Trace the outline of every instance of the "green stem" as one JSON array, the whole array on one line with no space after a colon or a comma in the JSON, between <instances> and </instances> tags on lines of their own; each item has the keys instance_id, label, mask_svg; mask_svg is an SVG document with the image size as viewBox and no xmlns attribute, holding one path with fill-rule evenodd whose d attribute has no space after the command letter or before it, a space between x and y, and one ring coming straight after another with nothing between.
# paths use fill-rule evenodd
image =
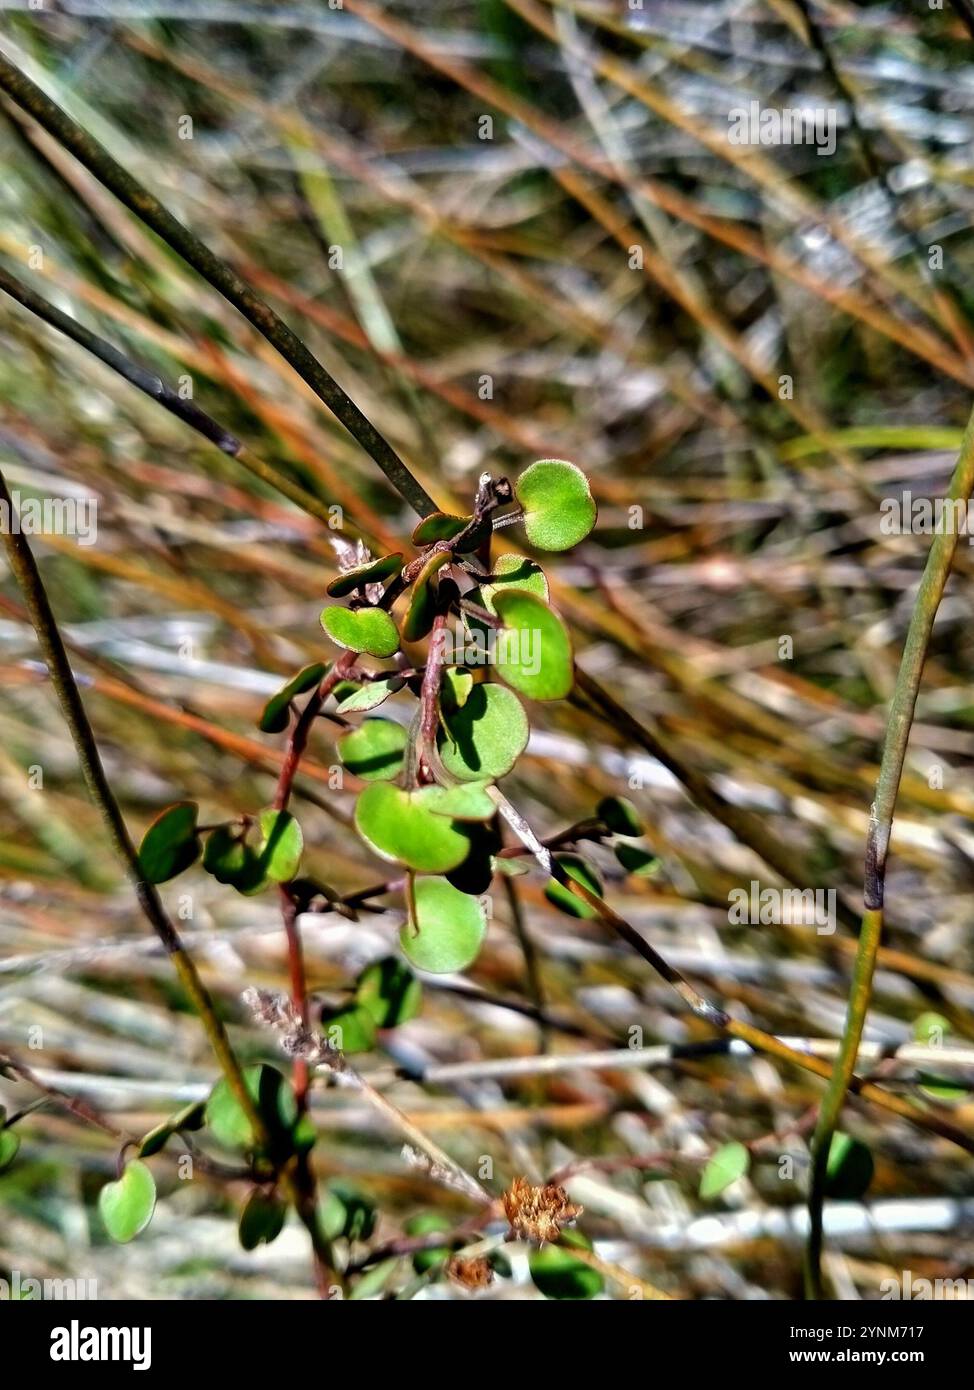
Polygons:
<instances>
[{"instance_id":1,"label":"green stem","mask_svg":"<svg viewBox=\"0 0 974 1390\"><path fill-rule=\"evenodd\" d=\"M805 1293L809 1298L822 1298L821 1258L824 1238L823 1211L829 1152L854 1071L871 995L873 977L882 935L886 863L893 818L921 678L933 626L959 538L957 526L950 526L932 542L915 601L890 708L865 850L864 908L843 1034L812 1139L812 1167L809 1200L809 1235L805 1260ZM947 493L949 503L967 503L974 485L974 415L972 411ZM952 505L947 514L956 518L959 508Z\"/></svg>"},{"instance_id":2,"label":"green stem","mask_svg":"<svg viewBox=\"0 0 974 1390\"><path fill-rule=\"evenodd\" d=\"M227 264L171 214L163 204L0 51L0 88L71 154L143 222L240 311L297 372L379 466L393 486L422 517L436 510L435 503L401 458L299 338L263 299Z\"/></svg>"}]
</instances>

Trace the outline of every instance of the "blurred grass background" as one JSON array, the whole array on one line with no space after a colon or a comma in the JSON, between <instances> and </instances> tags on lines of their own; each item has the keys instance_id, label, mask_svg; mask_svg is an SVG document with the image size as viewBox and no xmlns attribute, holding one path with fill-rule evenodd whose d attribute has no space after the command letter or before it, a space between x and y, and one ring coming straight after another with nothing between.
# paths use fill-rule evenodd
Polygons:
<instances>
[{"instance_id":1,"label":"blurred grass background","mask_svg":"<svg viewBox=\"0 0 974 1390\"><path fill-rule=\"evenodd\" d=\"M612 0L482 0L478 3L227 4L211 0L68 0L57 5L2 4L2 48L281 311L447 510L463 507L483 470L514 473L537 455L571 458L590 475L601 511L595 535L547 567L555 601L574 629L578 661L734 805L752 810L804 865L803 886L835 889L851 920L861 904L862 848L888 701L928 537L881 533L882 498L939 495L952 465L973 387L974 46L958 12L889 4L616 3ZM18 305L0 302L0 458L21 495L96 497L98 544L47 535L35 545L113 784L135 835L171 800L195 798L208 824L267 803L282 747L255 728L264 699L300 664L327 655L316 617L338 560L324 528ZM392 1068L621 1047L702 1043L712 1035L641 962L596 924L558 914L535 872L517 880L547 1022L539 1028L520 935L499 887L486 949L465 982L428 984L422 1014L360 1063L468 1169L492 1157L494 1186L582 1163L570 1186L598 1252L677 1297L796 1297L807 1123L820 1083L752 1055L682 1057L639 1069L598 1066L423 1086L393 1078ZM0 593L0 1045L136 1134L212 1083L210 1057L104 843L12 579ZM59 307L192 396L262 459L344 517L344 536L401 545L414 521L367 457L255 332L14 106L1 101L0 261ZM555 834L614 792L637 802L659 870L641 879L595 850L610 901L671 961L737 1015L788 1038L835 1039L842 1025L853 932L729 923L730 889L779 882L759 857L687 799L674 778L605 719L570 704L533 708L534 738L507 790L539 834ZM974 710L969 551L962 545L934 633L894 829L887 934L866 1037L892 1053L934 1011L960 1047L971 1039ZM113 1143L49 1106L21 1122L22 1157L0 1180L0 1268L98 1278L101 1297L310 1297L306 1252L297 1229L254 1257L237 1249L234 1213L243 1185L160 1176L163 1200L147 1236L122 1251L104 1246L91 1198L114 1164ZM829 1270L843 1296L872 1298L891 1271L970 1275L974 1194L965 1153L876 1111L850 1106L844 1126L874 1149L873 1209L849 1208L834 1227ZM240 898L196 870L165 894L246 1056L271 1055L238 1004L244 984L284 985L287 964L275 900ZM353 1178L381 1207L380 1244L418 1209L464 1205L401 1163L398 1142L354 1095L320 1091L319 1174ZM321 722L299 783L309 871L346 893L374 883L378 867L348 830L356 783L332 786L333 729ZM333 1004L365 963L393 949L397 915L304 918L310 986ZM749 102L834 110L838 147L729 145L728 111ZM732 1138L752 1146L751 1175L715 1205L698 1197L700 1166ZM924 1104L915 1062L873 1057L888 1085ZM955 1073L954 1121L970 1127L974 1050ZM518 1276L481 1297L535 1296ZM0 1081L11 1110L36 1093Z\"/></svg>"}]
</instances>

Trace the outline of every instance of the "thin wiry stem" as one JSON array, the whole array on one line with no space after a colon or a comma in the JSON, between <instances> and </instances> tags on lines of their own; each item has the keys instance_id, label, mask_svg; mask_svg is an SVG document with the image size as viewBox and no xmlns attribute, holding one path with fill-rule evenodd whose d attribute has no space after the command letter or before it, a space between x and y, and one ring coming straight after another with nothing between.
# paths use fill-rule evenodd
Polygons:
<instances>
[{"instance_id":1,"label":"thin wiry stem","mask_svg":"<svg viewBox=\"0 0 974 1390\"><path fill-rule=\"evenodd\" d=\"M288 325L233 269L183 225L158 199L115 160L108 151L43 92L5 55L0 51L0 88L137 216L245 316L295 370L379 466L393 486L421 516L436 510L436 504L402 459Z\"/></svg>"},{"instance_id":2,"label":"thin wiry stem","mask_svg":"<svg viewBox=\"0 0 974 1390\"><path fill-rule=\"evenodd\" d=\"M890 708L865 849L864 908L842 1041L812 1139L812 1174L809 1198L810 1229L805 1262L805 1295L814 1298L822 1297L821 1258L823 1242L823 1206L830 1148L854 1070L871 995L873 977L882 935L886 863L893 819L918 692L932 630L959 538L957 526L948 526L933 540L916 596ZM966 503L974 487L974 415L972 411L947 493L948 517L957 513L954 503Z\"/></svg>"}]
</instances>

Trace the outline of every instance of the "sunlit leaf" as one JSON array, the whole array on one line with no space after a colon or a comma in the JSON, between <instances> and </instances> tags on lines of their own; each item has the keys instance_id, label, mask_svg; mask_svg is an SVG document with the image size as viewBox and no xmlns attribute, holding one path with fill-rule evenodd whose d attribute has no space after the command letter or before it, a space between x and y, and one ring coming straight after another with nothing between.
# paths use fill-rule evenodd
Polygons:
<instances>
[{"instance_id":1,"label":"sunlit leaf","mask_svg":"<svg viewBox=\"0 0 974 1390\"><path fill-rule=\"evenodd\" d=\"M342 699L335 709L337 713L343 715L351 713L364 712L377 708L386 700L405 686L405 679L396 675L392 675L365 684Z\"/></svg>"},{"instance_id":2,"label":"sunlit leaf","mask_svg":"<svg viewBox=\"0 0 974 1390\"><path fill-rule=\"evenodd\" d=\"M524 512L523 523L526 535L533 545L549 551L563 551L577 544L591 532L597 517L597 509L585 474L572 463L556 459L541 459L529 466L515 482L514 492Z\"/></svg>"},{"instance_id":3,"label":"sunlit leaf","mask_svg":"<svg viewBox=\"0 0 974 1390\"><path fill-rule=\"evenodd\" d=\"M300 825L290 812L266 808L259 813L261 840L257 853L262 867L267 877L277 882L288 882L297 875L303 850L303 837Z\"/></svg>"},{"instance_id":4,"label":"sunlit leaf","mask_svg":"<svg viewBox=\"0 0 974 1390\"><path fill-rule=\"evenodd\" d=\"M330 1242L342 1238L354 1241L364 1241L370 1238L375 1227L376 1215L375 1205L353 1185L340 1179L331 1183L319 1199L317 1216L319 1229L325 1240Z\"/></svg>"},{"instance_id":5,"label":"sunlit leaf","mask_svg":"<svg viewBox=\"0 0 974 1390\"><path fill-rule=\"evenodd\" d=\"M430 632L437 611L435 577L439 570L450 563L452 556L447 552L434 552L428 558L414 581L411 589L409 606L402 624L402 641L413 642L420 640Z\"/></svg>"},{"instance_id":6,"label":"sunlit leaf","mask_svg":"<svg viewBox=\"0 0 974 1390\"><path fill-rule=\"evenodd\" d=\"M637 837L644 833L644 827L637 808L626 798L612 796L601 799L596 809L596 814L611 832L624 836Z\"/></svg>"},{"instance_id":7,"label":"sunlit leaf","mask_svg":"<svg viewBox=\"0 0 974 1390\"><path fill-rule=\"evenodd\" d=\"M379 583L399 575L403 567L404 559L402 553L395 553L357 566L342 573L327 585L326 592L332 597L337 598L344 597L367 585Z\"/></svg>"},{"instance_id":8,"label":"sunlit leaf","mask_svg":"<svg viewBox=\"0 0 974 1390\"><path fill-rule=\"evenodd\" d=\"M529 1258L529 1271L532 1281L545 1298L555 1300L585 1300L593 1298L605 1289L602 1274L571 1255L571 1248L591 1250L591 1242L579 1231L569 1229L562 1231L558 1244L547 1244L531 1251Z\"/></svg>"},{"instance_id":9,"label":"sunlit leaf","mask_svg":"<svg viewBox=\"0 0 974 1390\"><path fill-rule=\"evenodd\" d=\"M494 607L504 626L496 640L495 659L497 674L507 683L528 697L537 700L555 700L565 698L571 690L574 677L572 646L567 630L559 617L545 602L529 592L501 588L494 595Z\"/></svg>"},{"instance_id":10,"label":"sunlit leaf","mask_svg":"<svg viewBox=\"0 0 974 1390\"><path fill-rule=\"evenodd\" d=\"M0 1173L9 1167L16 1157L20 1147L19 1136L10 1128L0 1128Z\"/></svg>"},{"instance_id":11,"label":"sunlit leaf","mask_svg":"<svg viewBox=\"0 0 974 1390\"><path fill-rule=\"evenodd\" d=\"M494 598L499 590L510 588L531 593L545 602L548 598L548 584L543 570L534 560L512 553L506 553L499 556L492 566L493 578L489 581L481 582L477 591L477 601L490 613L495 613Z\"/></svg>"},{"instance_id":12,"label":"sunlit leaf","mask_svg":"<svg viewBox=\"0 0 974 1390\"><path fill-rule=\"evenodd\" d=\"M291 1130L297 1117L293 1091L282 1074L268 1064L261 1063L244 1069L244 1083L271 1135L279 1138ZM252 1150L255 1142L251 1123L225 1078L221 1078L215 1085L206 1104L205 1116L207 1128L217 1142L231 1150Z\"/></svg>"},{"instance_id":13,"label":"sunlit leaf","mask_svg":"<svg viewBox=\"0 0 974 1390\"><path fill-rule=\"evenodd\" d=\"M699 1191L701 1199L710 1200L718 1196L729 1186L748 1172L750 1165L750 1153L742 1143L730 1142L720 1147L712 1156L705 1166L701 1175Z\"/></svg>"},{"instance_id":14,"label":"sunlit leaf","mask_svg":"<svg viewBox=\"0 0 974 1390\"><path fill-rule=\"evenodd\" d=\"M475 960L481 947L487 928L486 912L481 901L457 890L444 878L419 878L415 884L416 921L405 922L400 932L400 942L405 955L417 968L433 973L450 973L463 970Z\"/></svg>"},{"instance_id":15,"label":"sunlit leaf","mask_svg":"<svg viewBox=\"0 0 974 1390\"><path fill-rule=\"evenodd\" d=\"M348 650L366 653L380 659L392 656L399 648L400 642L398 630L390 615L383 609L372 607L353 609L336 606L324 608L321 614L321 624L328 636L338 645Z\"/></svg>"},{"instance_id":16,"label":"sunlit leaf","mask_svg":"<svg viewBox=\"0 0 974 1390\"><path fill-rule=\"evenodd\" d=\"M474 686L462 707L443 717L444 728L439 735L439 753L445 769L457 778L479 781L501 778L512 769L528 742L529 727L526 713L517 696L498 683L484 682Z\"/></svg>"},{"instance_id":17,"label":"sunlit leaf","mask_svg":"<svg viewBox=\"0 0 974 1390\"><path fill-rule=\"evenodd\" d=\"M421 872L442 873L459 865L468 853L469 839L459 823L437 814L427 808L418 792L409 792L385 782L374 782L362 792L356 805L355 823L364 840L381 856Z\"/></svg>"},{"instance_id":18,"label":"sunlit leaf","mask_svg":"<svg viewBox=\"0 0 974 1390\"><path fill-rule=\"evenodd\" d=\"M328 1043L338 1051L344 1053L356 1053L372 1050L376 1041L376 1021L371 1011L363 1005L354 1004L322 1015L321 1030Z\"/></svg>"},{"instance_id":19,"label":"sunlit leaf","mask_svg":"<svg viewBox=\"0 0 974 1390\"><path fill-rule=\"evenodd\" d=\"M568 877L581 884L598 897L602 896L604 889L600 878L594 867L579 855L566 853L554 856L554 861ZM570 916L585 919L592 919L598 915L595 909L576 895L564 884L553 878L545 886L545 897L553 904Z\"/></svg>"},{"instance_id":20,"label":"sunlit leaf","mask_svg":"<svg viewBox=\"0 0 974 1390\"><path fill-rule=\"evenodd\" d=\"M355 995L357 1002L371 1013L377 1028L395 1028L420 1014L422 1002L422 985L409 968L395 957L386 957L371 964L362 971L357 980Z\"/></svg>"},{"instance_id":21,"label":"sunlit leaf","mask_svg":"<svg viewBox=\"0 0 974 1390\"><path fill-rule=\"evenodd\" d=\"M98 1204L101 1219L110 1237L118 1243L127 1243L143 1231L151 1221L156 1202L156 1185L151 1171L146 1164L137 1159L128 1163L119 1179L104 1186L99 1193Z\"/></svg>"},{"instance_id":22,"label":"sunlit leaf","mask_svg":"<svg viewBox=\"0 0 974 1390\"><path fill-rule=\"evenodd\" d=\"M496 808L487 790L488 782L463 782L453 787L431 786L423 789L419 794L424 805L436 813L461 820L478 821L488 820L495 814Z\"/></svg>"},{"instance_id":23,"label":"sunlit leaf","mask_svg":"<svg viewBox=\"0 0 974 1390\"><path fill-rule=\"evenodd\" d=\"M194 801L177 802L160 813L145 832L139 850L139 864L147 882L162 883L178 875L195 862L200 850L197 828L198 806Z\"/></svg>"},{"instance_id":24,"label":"sunlit leaf","mask_svg":"<svg viewBox=\"0 0 974 1390\"><path fill-rule=\"evenodd\" d=\"M259 723L260 730L266 733L279 733L287 727L290 717L290 704L295 697L317 687L328 670L328 663L315 663L305 667L293 677L275 694L265 704Z\"/></svg>"},{"instance_id":25,"label":"sunlit leaf","mask_svg":"<svg viewBox=\"0 0 974 1390\"><path fill-rule=\"evenodd\" d=\"M360 726L344 734L337 740L336 749L343 766L354 775L365 781L394 779L401 771L408 742L408 731L402 726L382 718L365 719Z\"/></svg>"}]
</instances>

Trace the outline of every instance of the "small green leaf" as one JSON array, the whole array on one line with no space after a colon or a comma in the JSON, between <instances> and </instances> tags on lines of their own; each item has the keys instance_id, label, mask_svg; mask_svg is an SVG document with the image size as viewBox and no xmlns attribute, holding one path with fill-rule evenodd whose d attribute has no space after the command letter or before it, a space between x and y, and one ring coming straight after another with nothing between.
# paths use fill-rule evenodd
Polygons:
<instances>
[{"instance_id":1,"label":"small green leaf","mask_svg":"<svg viewBox=\"0 0 974 1390\"><path fill-rule=\"evenodd\" d=\"M9 1168L16 1158L20 1145L19 1138L15 1132L8 1128L1 1128L0 1133L0 1173Z\"/></svg>"},{"instance_id":2,"label":"small green leaf","mask_svg":"<svg viewBox=\"0 0 974 1390\"><path fill-rule=\"evenodd\" d=\"M356 983L355 998L359 1004L370 1012L377 1028L384 1029L396 1027L419 1015L422 1003L422 985L409 968L396 958L391 956L372 963L361 972Z\"/></svg>"},{"instance_id":3,"label":"small green leaf","mask_svg":"<svg viewBox=\"0 0 974 1390\"><path fill-rule=\"evenodd\" d=\"M139 1157L144 1158L152 1156L162 1150L172 1135L178 1132L192 1132L201 1128L205 1119L205 1102L192 1102L149 1131L140 1142L138 1150Z\"/></svg>"},{"instance_id":4,"label":"small green leaf","mask_svg":"<svg viewBox=\"0 0 974 1390\"><path fill-rule=\"evenodd\" d=\"M657 856L650 851L639 846L626 843L616 843L613 847L613 851L617 860L626 872L641 877L649 877L655 874L661 865Z\"/></svg>"},{"instance_id":5,"label":"small green leaf","mask_svg":"<svg viewBox=\"0 0 974 1390\"><path fill-rule=\"evenodd\" d=\"M305 667L293 677L275 694L265 704L259 723L260 730L268 734L281 732L287 727L290 716L290 704L295 697L318 686L328 669L328 663L315 663Z\"/></svg>"},{"instance_id":6,"label":"small green leaf","mask_svg":"<svg viewBox=\"0 0 974 1390\"><path fill-rule=\"evenodd\" d=\"M128 1163L119 1179L104 1186L99 1193L98 1204L102 1221L109 1236L118 1243L127 1243L143 1231L151 1220L156 1202L156 1188L153 1176L147 1165L137 1159Z\"/></svg>"},{"instance_id":7,"label":"small green leaf","mask_svg":"<svg viewBox=\"0 0 974 1390\"><path fill-rule=\"evenodd\" d=\"M406 1221L403 1228L406 1235L412 1237L426 1236L442 1232L447 1234L451 1229L451 1223L448 1217L438 1212L425 1212L417 1214ZM451 1249L448 1245L415 1251L412 1256L413 1269L419 1274L423 1274L443 1263L450 1257Z\"/></svg>"},{"instance_id":8,"label":"small green leaf","mask_svg":"<svg viewBox=\"0 0 974 1390\"><path fill-rule=\"evenodd\" d=\"M544 601L548 600L549 594L547 580L543 570L535 561L511 552L499 556L492 568L493 579L479 584L476 601L490 613L495 613L494 598L498 591L509 588L529 592Z\"/></svg>"},{"instance_id":9,"label":"small green leaf","mask_svg":"<svg viewBox=\"0 0 974 1390\"><path fill-rule=\"evenodd\" d=\"M862 1197L870 1186L874 1173L874 1161L870 1150L865 1144L840 1131L834 1134L830 1146L824 1190L827 1197L838 1200L857 1200Z\"/></svg>"},{"instance_id":10,"label":"small green leaf","mask_svg":"<svg viewBox=\"0 0 974 1390\"><path fill-rule=\"evenodd\" d=\"M591 1243L580 1231L563 1229L558 1244L548 1244L532 1250L529 1256L529 1271L532 1281L545 1298L553 1300L586 1300L592 1298L604 1290L604 1280L600 1273L571 1255L571 1248L591 1250Z\"/></svg>"},{"instance_id":11,"label":"small green leaf","mask_svg":"<svg viewBox=\"0 0 974 1390\"><path fill-rule=\"evenodd\" d=\"M351 713L365 712L376 708L391 696L403 688L406 681L396 674L365 684L342 700L336 707L336 713L343 715Z\"/></svg>"},{"instance_id":12,"label":"small green leaf","mask_svg":"<svg viewBox=\"0 0 974 1390\"><path fill-rule=\"evenodd\" d=\"M610 831L623 836L638 837L644 833L644 827L636 807L626 798L610 796L600 800L596 809L596 813Z\"/></svg>"},{"instance_id":13,"label":"small green leaf","mask_svg":"<svg viewBox=\"0 0 974 1390\"><path fill-rule=\"evenodd\" d=\"M429 556L413 583L409 606L402 625L402 640L408 642L419 641L430 632L437 610L437 596L435 584L435 577L439 570L452 561L452 555L448 552L434 552Z\"/></svg>"},{"instance_id":14,"label":"small green leaf","mask_svg":"<svg viewBox=\"0 0 974 1390\"><path fill-rule=\"evenodd\" d=\"M414 966L431 973L451 973L465 969L477 958L487 929L486 913L480 900L467 895L454 888L445 878L419 878L415 884L416 922L405 922L400 932L400 942L404 953Z\"/></svg>"},{"instance_id":15,"label":"small green leaf","mask_svg":"<svg viewBox=\"0 0 974 1390\"><path fill-rule=\"evenodd\" d=\"M370 1238L374 1230L376 1218L376 1210L374 1204L352 1184L340 1180L331 1183L319 1199L317 1216L319 1229L325 1240L330 1242L340 1238L355 1241L364 1241Z\"/></svg>"},{"instance_id":16,"label":"small green leaf","mask_svg":"<svg viewBox=\"0 0 974 1390\"><path fill-rule=\"evenodd\" d=\"M238 1228L240 1244L245 1251L252 1251L262 1244L271 1244L283 1229L287 1212L286 1204L272 1194L266 1194L259 1189L253 1189L241 1210Z\"/></svg>"},{"instance_id":17,"label":"small green leaf","mask_svg":"<svg viewBox=\"0 0 974 1390\"><path fill-rule=\"evenodd\" d=\"M372 1013L365 1007L358 1004L322 1014L321 1025L322 1031L329 1044L338 1051L344 1053L357 1053L372 1050L376 1041L376 1023Z\"/></svg>"},{"instance_id":18,"label":"small green leaf","mask_svg":"<svg viewBox=\"0 0 974 1390\"><path fill-rule=\"evenodd\" d=\"M598 897L602 897L604 889L600 878L595 868L580 856L575 854L554 855L554 861L568 877L581 884ZM568 915L583 919L592 919L598 915L594 908L573 894L569 888L553 877L545 887L545 895L548 901Z\"/></svg>"},{"instance_id":19,"label":"small green leaf","mask_svg":"<svg viewBox=\"0 0 974 1390\"><path fill-rule=\"evenodd\" d=\"M173 804L160 813L145 832L139 850L139 861L144 878L151 883L162 883L176 876L190 866L197 858L200 848L197 830L198 805L194 802L186 801Z\"/></svg>"},{"instance_id":20,"label":"small green leaf","mask_svg":"<svg viewBox=\"0 0 974 1390\"><path fill-rule=\"evenodd\" d=\"M419 547L445 540L450 540L461 533L472 520L471 516L461 517L439 512L434 512L420 521L412 532L412 542Z\"/></svg>"},{"instance_id":21,"label":"small green leaf","mask_svg":"<svg viewBox=\"0 0 974 1390\"><path fill-rule=\"evenodd\" d=\"M555 459L542 459L530 465L515 482L514 492L524 512L523 523L527 538L538 548L551 551L563 551L577 544L591 532L597 517L597 509L585 474L571 462Z\"/></svg>"},{"instance_id":22,"label":"small green leaf","mask_svg":"<svg viewBox=\"0 0 974 1390\"><path fill-rule=\"evenodd\" d=\"M914 1040L921 1045L937 1047L942 1045L951 1032L951 1026L948 1020L941 1015L934 1012L925 1012L915 1020L913 1034Z\"/></svg>"},{"instance_id":23,"label":"small green leaf","mask_svg":"<svg viewBox=\"0 0 974 1390\"><path fill-rule=\"evenodd\" d=\"M443 672L440 695L442 708L445 714L453 713L464 706L473 688L473 677L471 673L456 667L448 667Z\"/></svg>"},{"instance_id":24,"label":"small green leaf","mask_svg":"<svg viewBox=\"0 0 974 1390\"><path fill-rule=\"evenodd\" d=\"M396 777L402 769L408 740L408 732L404 727L381 717L364 720L360 726L344 734L337 740L336 749L343 766L354 775L366 781L390 780Z\"/></svg>"},{"instance_id":25,"label":"small green leaf","mask_svg":"<svg viewBox=\"0 0 974 1390\"><path fill-rule=\"evenodd\" d=\"M478 821L488 820L496 813L496 806L487 792L488 782L463 782L453 787L431 786L422 789L419 794L423 804L438 815L444 815L461 820Z\"/></svg>"},{"instance_id":26,"label":"small green leaf","mask_svg":"<svg viewBox=\"0 0 974 1390\"><path fill-rule=\"evenodd\" d=\"M277 882L286 883L295 877L298 871L303 850L303 836L299 823L289 812L266 808L259 813L259 823L262 837L258 851L259 860L266 876Z\"/></svg>"},{"instance_id":27,"label":"small green leaf","mask_svg":"<svg viewBox=\"0 0 974 1390\"><path fill-rule=\"evenodd\" d=\"M332 606L324 609L321 614L321 624L328 636L338 645L348 650L366 653L380 659L391 657L399 649L400 641L396 625L385 610L373 606L354 609Z\"/></svg>"},{"instance_id":28,"label":"small green leaf","mask_svg":"<svg viewBox=\"0 0 974 1390\"><path fill-rule=\"evenodd\" d=\"M244 1069L244 1082L273 1138L278 1139L291 1132L297 1116L293 1090L279 1071L267 1064L261 1063ZM206 1104L206 1125L216 1141L230 1150L251 1150L255 1146L252 1125L225 1078L221 1078L214 1087Z\"/></svg>"},{"instance_id":29,"label":"small green leaf","mask_svg":"<svg viewBox=\"0 0 974 1390\"><path fill-rule=\"evenodd\" d=\"M565 698L571 690L574 677L572 646L567 630L558 615L542 600L531 593L512 589L500 589L494 595L494 607L504 626L495 641L494 659L498 676L529 698L545 701Z\"/></svg>"},{"instance_id":30,"label":"small green leaf","mask_svg":"<svg viewBox=\"0 0 974 1390\"><path fill-rule=\"evenodd\" d=\"M748 1172L750 1165L750 1153L742 1143L732 1142L720 1147L705 1165L700 1179L699 1196L705 1200L710 1200L718 1196L735 1181L742 1177Z\"/></svg>"},{"instance_id":31,"label":"small green leaf","mask_svg":"<svg viewBox=\"0 0 974 1390\"><path fill-rule=\"evenodd\" d=\"M517 696L498 683L484 682L474 686L462 707L451 713L443 712L443 727L439 736L439 752L444 767L451 775L464 780L480 781L497 779L509 773L528 743L529 729L527 716Z\"/></svg>"},{"instance_id":32,"label":"small green leaf","mask_svg":"<svg viewBox=\"0 0 974 1390\"><path fill-rule=\"evenodd\" d=\"M240 829L236 827L219 826L208 835L202 862L205 870L215 877L218 882L234 885L248 874L250 867L247 847Z\"/></svg>"},{"instance_id":33,"label":"small green leaf","mask_svg":"<svg viewBox=\"0 0 974 1390\"><path fill-rule=\"evenodd\" d=\"M409 792L385 782L373 782L361 794L355 808L355 825L365 841L381 856L421 872L442 873L458 866L467 855L470 841L461 824L436 814L425 806L419 792Z\"/></svg>"},{"instance_id":34,"label":"small green leaf","mask_svg":"<svg viewBox=\"0 0 974 1390\"><path fill-rule=\"evenodd\" d=\"M329 596L336 598L344 597L367 585L383 582L388 579L398 576L403 567L404 559L402 553L396 553L378 559L372 560L343 572L328 584L326 590Z\"/></svg>"}]
</instances>

